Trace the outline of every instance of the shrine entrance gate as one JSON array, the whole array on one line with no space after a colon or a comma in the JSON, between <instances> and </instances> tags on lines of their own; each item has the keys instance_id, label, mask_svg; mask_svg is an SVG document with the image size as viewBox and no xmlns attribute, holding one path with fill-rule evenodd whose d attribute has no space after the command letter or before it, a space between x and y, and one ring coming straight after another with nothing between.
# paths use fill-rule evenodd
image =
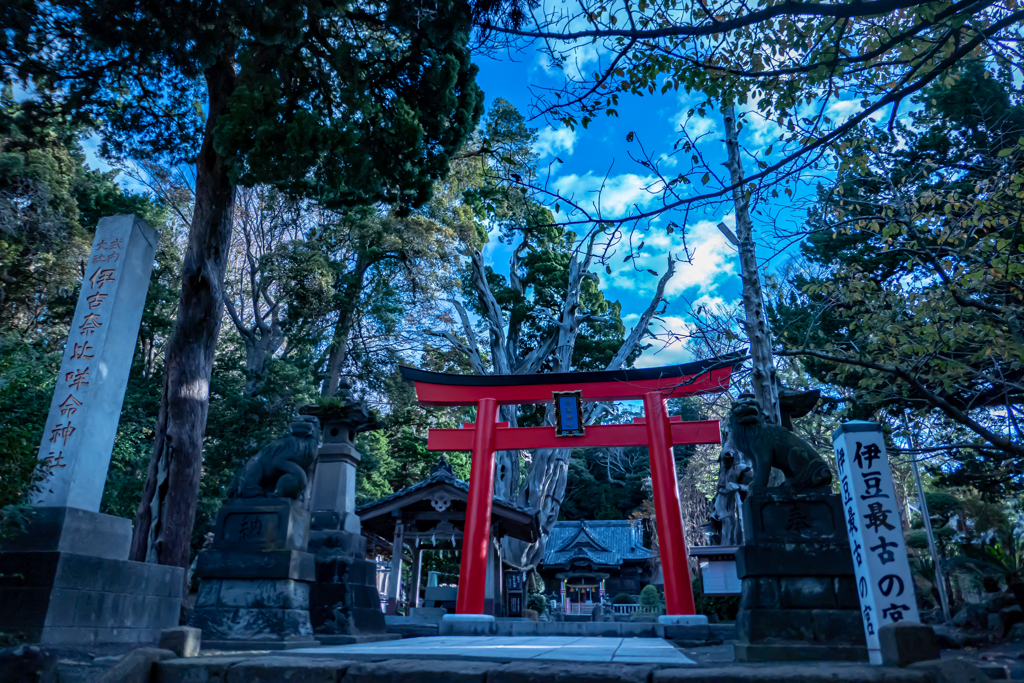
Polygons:
<instances>
[{"instance_id":1,"label":"shrine entrance gate","mask_svg":"<svg viewBox=\"0 0 1024 683\"><path fill-rule=\"evenodd\" d=\"M518 376L453 375L400 367L403 378L414 383L419 403L428 406L477 406L476 423L465 423L462 429L429 429L428 451L472 451L472 459L456 611L457 615L483 615L495 466L494 451L568 448L648 446L660 553L668 619L695 614L673 452L673 445L722 443L718 420L685 422L668 414L666 399L690 395L723 392L728 388L733 368L743 359L742 353L683 365L629 370ZM645 416L629 424L577 426L582 435L560 437L553 426L511 428L508 422L497 422L499 405L552 403L555 393L563 395L576 391L583 402L643 400Z\"/></svg>"}]
</instances>

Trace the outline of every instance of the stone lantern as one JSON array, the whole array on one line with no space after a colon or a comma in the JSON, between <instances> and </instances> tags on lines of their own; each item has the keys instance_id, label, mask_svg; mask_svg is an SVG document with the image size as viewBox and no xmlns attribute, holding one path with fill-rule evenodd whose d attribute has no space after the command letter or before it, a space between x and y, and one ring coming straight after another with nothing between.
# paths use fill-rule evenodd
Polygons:
<instances>
[{"instance_id":1,"label":"stone lantern","mask_svg":"<svg viewBox=\"0 0 1024 683\"><path fill-rule=\"evenodd\" d=\"M316 416L321 421L323 438L313 479L309 505L312 516L308 551L316 554L316 581L310 593L310 615L316 639L325 644L343 644L388 638L375 581L376 567L375 560L366 558L366 543L355 508L356 472L361 456L355 447L355 437L362 432L380 429L381 425L365 402L352 399L349 382L343 382L338 400L328 405L308 405L299 409L300 414Z\"/></svg>"}]
</instances>

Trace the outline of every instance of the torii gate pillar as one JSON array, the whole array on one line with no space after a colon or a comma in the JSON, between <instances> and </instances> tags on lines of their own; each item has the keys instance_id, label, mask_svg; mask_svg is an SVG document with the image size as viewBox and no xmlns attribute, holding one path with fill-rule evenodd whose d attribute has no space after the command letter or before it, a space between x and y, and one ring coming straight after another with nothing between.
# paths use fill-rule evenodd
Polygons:
<instances>
[{"instance_id":1,"label":"torii gate pillar","mask_svg":"<svg viewBox=\"0 0 1024 683\"><path fill-rule=\"evenodd\" d=\"M445 620L493 620L484 613L496 450L547 448L648 446L667 613L658 619L661 624L707 624L706 616L695 614L673 451L673 445L722 443L718 421L683 422L668 415L666 398L726 391L733 366L743 361L740 353L725 357L663 368L524 376L462 376L428 372L400 367L404 379L415 382L418 402L427 405L477 405L476 423L466 423L462 429L429 429L428 451L471 451L472 458L456 614L444 616ZM644 400L645 418L636 418L633 424L594 425L567 435L551 427L510 428L508 422L497 423L498 405L545 404L574 391L578 401Z\"/></svg>"}]
</instances>

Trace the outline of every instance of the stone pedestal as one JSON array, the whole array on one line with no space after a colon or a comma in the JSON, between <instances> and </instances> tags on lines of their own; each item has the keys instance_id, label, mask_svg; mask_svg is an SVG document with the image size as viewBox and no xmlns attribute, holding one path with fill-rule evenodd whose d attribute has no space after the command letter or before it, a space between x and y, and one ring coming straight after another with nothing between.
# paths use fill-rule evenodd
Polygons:
<instances>
[{"instance_id":1,"label":"stone pedestal","mask_svg":"<svg viewBox=\"0 0 1024 683\"><path fill-rule=\"evenodd\" d=\"M203 646L212 649L285 649L315 645L309 612L310 588L315 577L313 555L307 551L310 514L296 501L278 498L246 499L226 500L217 516L212 547L199 555L195 573L202 581L190 624L203 630Z\"/></svg>"},{"instance_id":2,"label":"stone pedestal","mask_svg":"<svg viewBox=\"0 0 1024 683\"><path fill-rule=\"evenodd\" d=\"M316 552L316 581L311 590L310 614L314 631L319 635L359 635L382 634L386 632L386 625L376 584L376 563L371 559L367 559L365 540L362 536L339 530L329 531L320 530L311 533L310 549Z\"/></svg>"},{"instance_id":3,"label":"stone pedestal","mask_svg":"<svg viewBox=\"0 0 1024 683\"><path fill-rule=\"evenodd\" d=\"M27 532L0 543L0 631L22 635L29 640L52 646L87 646L111 643L156 643L162 630L179 625L185 569L127 560L132 532L131 520L70 507L36 507Z\"/></svg>"},{"instance_id":4,"label":"stone pedestal","mask_svg":"<svg viewBox=\"0 0 1024 683\"><path fill-rule=\"evenodd\" d=\"M309 548L315 555L315 582L310 591L310 617L316 636L369 636L387 632L376 583L376 566L374 560L366 558L366 543L355 508L355 489L356 469L361 457L354 444L355 437L360 432L380 428L365 403L350 400L346 405L331 407L307 406L300 409L301 413L316 416L323 425L323 441L318 454L318 464L313 480L311 499L312 519Z\"/></svg>"},{"instance_id":5,"label":"stone pedestal","mask_svg":"<svg viewBox=\"0 0 1024 683\"><path fill-rule=\"evenodd\" d=\"M737 572L742 584L741 606L737 619L738 642L735 646L736 661L798 661L821 660L865 661L867 655L854 574L840 498L830 494L791 494L778 489L769 489L759 495L749 495L743 506L744 535L747 542L736 553Z\"/></svg>"}]
</instances>

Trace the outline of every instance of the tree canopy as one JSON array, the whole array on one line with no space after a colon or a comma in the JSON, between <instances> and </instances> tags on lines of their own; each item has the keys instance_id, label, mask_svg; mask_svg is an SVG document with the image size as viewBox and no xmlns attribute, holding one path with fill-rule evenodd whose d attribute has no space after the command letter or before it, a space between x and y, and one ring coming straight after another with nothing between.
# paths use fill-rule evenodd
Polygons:
<instances>
[{"instance_id":1,"label":"tree canopy","mask_svg":"<svg viewBox=\"0 0 1024 683\"><path fill-rule=\"evenodd\" d=\"M943 449L952 449L959 465L944 475L949 482L987 487L1018 486L1023 452L1018 414L1024 399L1024 237L1021 230L1024 188L1024 102L1008 71L988 75L983 64L973 62L952 73L946 81L922 91L908 125L898 124L893 131L862 131L848 141L861 162L840 174L834 187L822 188L809 220L810 233L801 250L806 264L791 271L788 292L774 308L774 323L787 353L800 355L811 374L820 381L853 390L855 403L865 416L879 410L898 418L906 411L943 418L953 425Z\"/></svg>"}]
</instances>

